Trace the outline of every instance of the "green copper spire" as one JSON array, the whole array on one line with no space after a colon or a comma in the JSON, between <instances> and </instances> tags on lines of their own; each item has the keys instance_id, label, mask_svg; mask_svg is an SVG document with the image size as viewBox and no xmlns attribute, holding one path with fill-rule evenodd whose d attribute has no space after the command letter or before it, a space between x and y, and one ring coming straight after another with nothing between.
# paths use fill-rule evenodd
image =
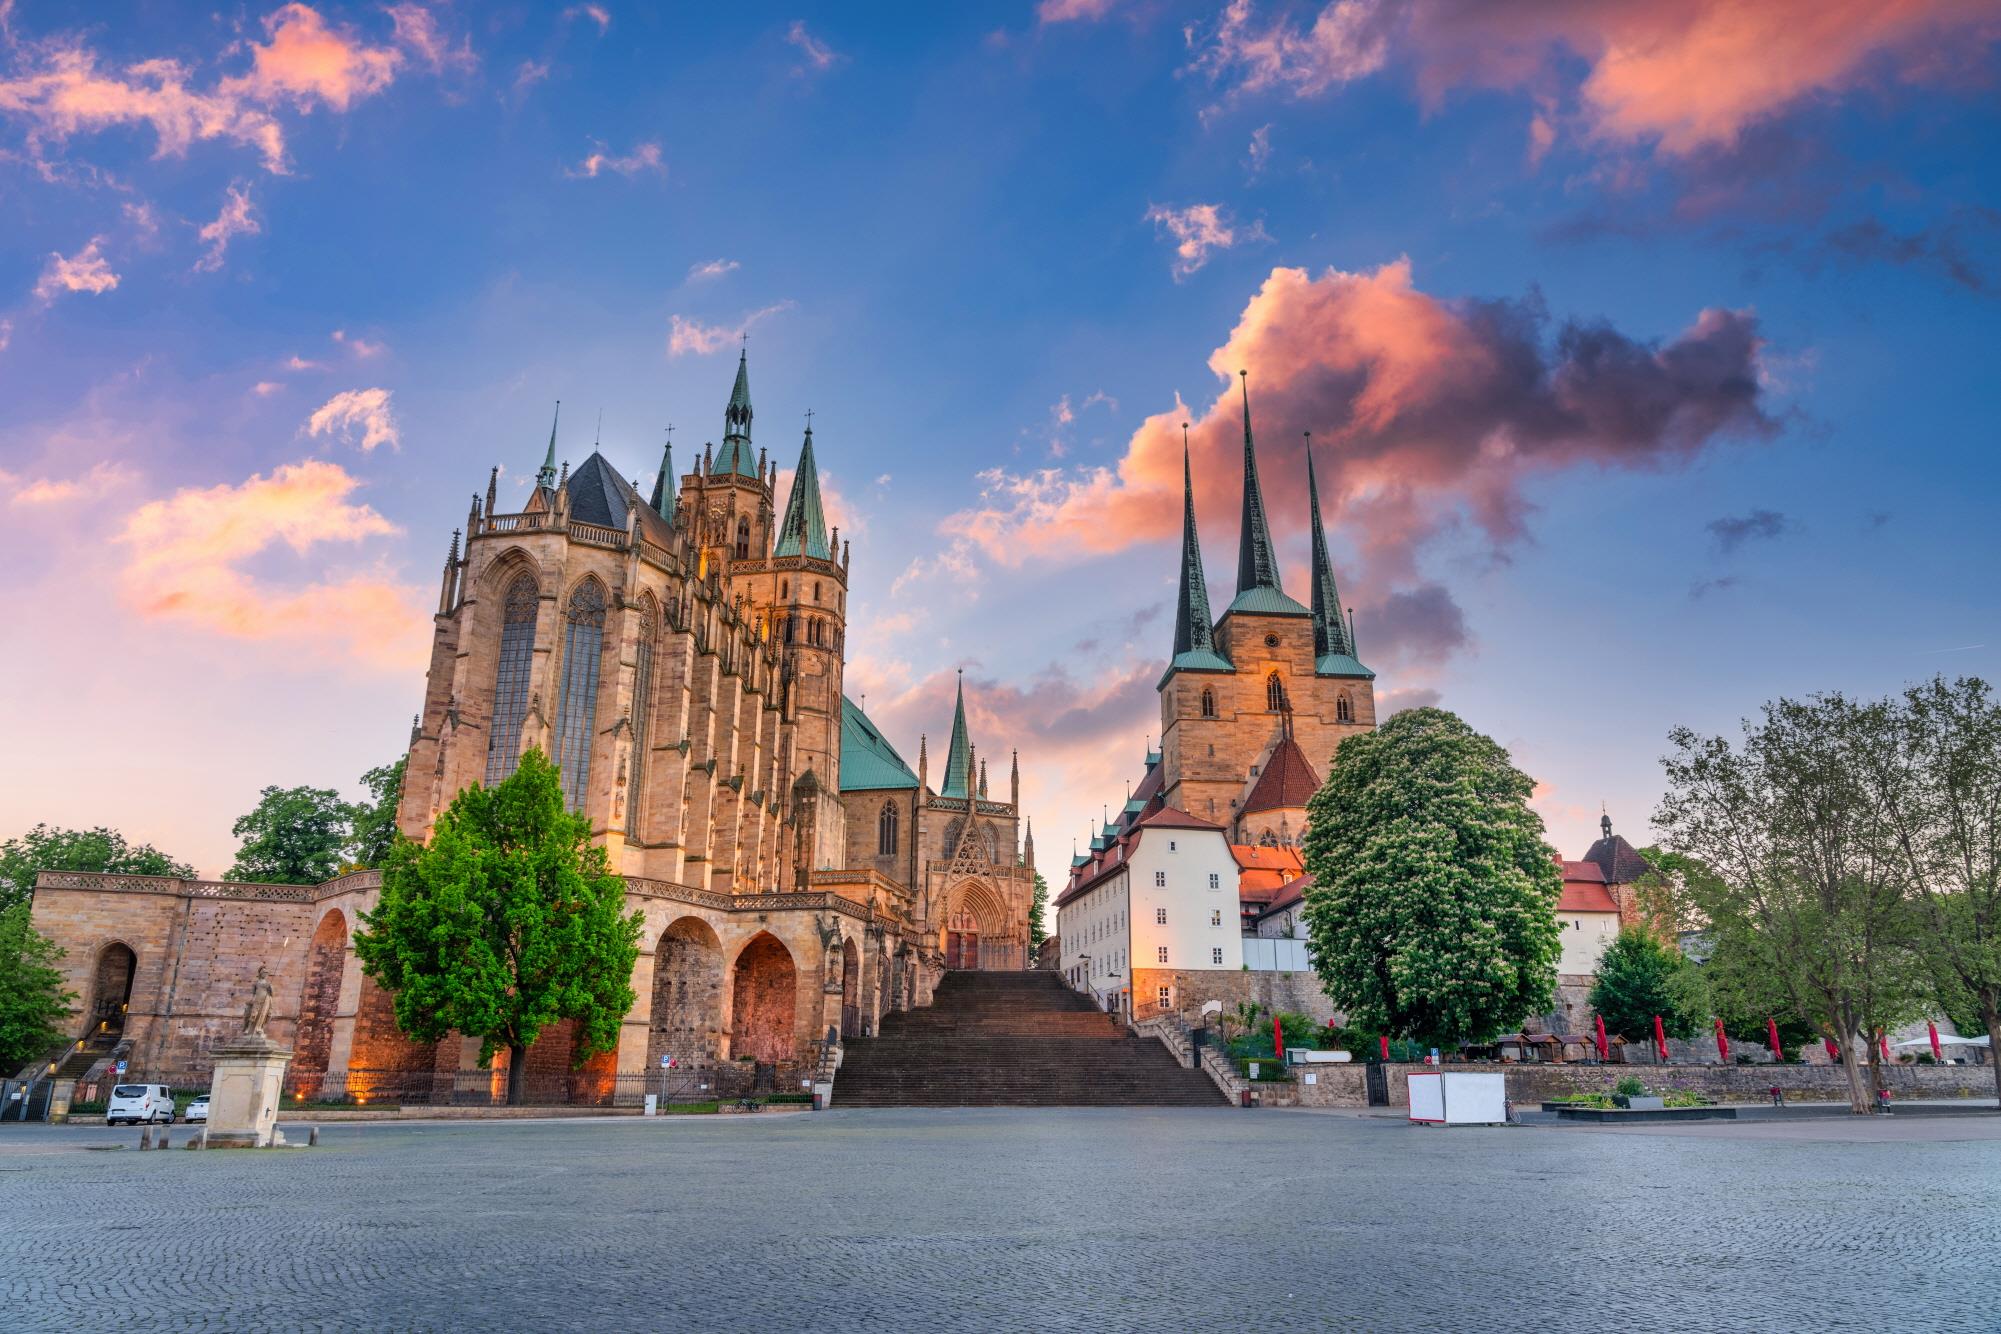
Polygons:
<instances>
[{"instance_id":1,"label":"green copper spire","mask_svg":"<svg viewBox=\"0 0 2001 1334\"><path fill-rule=\"evenodd\" d=\"M538 488L553 488L557 480L556 457L557 427L560 416L560 399L556 402L548 448L544 461L536 476L536 484Z\"/></svg>"},{"instance_id":2,"label":"green copper spire","mask_svg":"<svg viewBox=\"0 0 2001 1334\"><path fill-rule=\"evenodd\" d=\"M972 770L971 750L964 705L963 676L961 672L958 688L956 710L947 755L947 765L939 796L966 798L971 796L973 784L976 780Z\"/></svg>"},{"instance_id":3,"label":"green copper spire","mask_svg":"<svg viewBox=\"0 0 2001 1334\"><path fill-rule=\"evenodd\" d=\"M1216 651L1206 580L1199 546L1187 438L1187 426L1184 422L1184 523L1179 591L1170 670L1184 668L1230 670L1232 665Z\"/></svg>"},{"instance_id":4,"label":"green copper spire","mask_svg":"<svg viewBox=\"0 0 2001 1334\"><path fill-rule=\"evenodd\" d=\"M751 443L752 410L748 385L746 350L740 353L740 361L728 406L723 444L715 460L714 473L729 473L756 478L759 474Z\"/></svg>"},{"instance_id":5,"label":"green copper spire","mask_svg":"<svg viewBox=\"0 0 2001 1334\"><path fill-rule=\"evenodd\" d=\"M1281 586L1277 562L1259 482L1248 398L1247 371L1239 371L1243 395L1244 439L1244 476L1237 593L1226 613L1237 612L1307 616L1309 610L1286 595Z\"/></svg>"},{"instance_id":6,"label":"green copper spire","mask_svg":"<svg viewBox=\"0 0 2001 1334\"><path fill-rule=\"evenodd\" d=\"M676 502L671 446L671 426L659 471L651 494L650 503L655 512L663 517L670 517Z\"/></svg>"},{"instance_id":7,"label":"green copper spire","mask_svg":"<svg viewBox=\"0 0 2001 1334\"><path fill-rule=\"evenodd\" d=\"M792 483L775 550L777 556L804 556L824 560L831 559L814 454L811 424L806 428L799 461Z\"/></svg>"},{"instance_id":8,"label":"green copper spire","mask_svg":"<svg viewBox=\"0 0 2001 1334\"><path fill-rule=\"evenodd\" d=\"M1372 673L1357 660L1351 624L1344 621L1338 590L1326 544L1311 448L1311 435L1307 432L1306 444L1311 522L1311 610L1317 675L1374 677Z\"/></svg>"}]
</instances>

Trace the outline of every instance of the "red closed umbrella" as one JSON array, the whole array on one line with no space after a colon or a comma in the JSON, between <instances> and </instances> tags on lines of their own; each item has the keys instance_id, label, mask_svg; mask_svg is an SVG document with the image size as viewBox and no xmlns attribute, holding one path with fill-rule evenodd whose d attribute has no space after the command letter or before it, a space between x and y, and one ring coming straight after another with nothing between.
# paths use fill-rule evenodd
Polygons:
<instances>
[{"instance_id":1,"label":"red closed umbrella","mask_svg":"<svg viewBox=\"0 0 2001 1334\"><path fill-rule=\"evenodd\" d=\"M1661 1017L1657 1014L1654 1018L1654 1026L1657 1049L1659 1058L1663 1064L1669 1060L1667 1042Z\"/></svg>"},{"instance_id":2,"label":"red closed umbrella","mask_svg":"<svg viewBox=\"0 0 2001 1334\"><path fill-rule=\"evenodd\" d=\"M1274 1029L1274 1041L1276 1057L1282 1062L1285 1054L1285 1049L1282 1028L1282 1023L1278 1016L1274 1015L1273 1023Z\"/></svg>"},{"instance_id":3,"label":"red closed umbrella","mask_svg":"<svg viewBox=\"0 0 2001 1334\"><path fill-rule=\"evenodd\" d=\"M1830 1038L1824 1038L1824 1048L1830 1060L1837 1060L1839 1057L1839 1049L1834 1041Z\"/></svg>"},{"instance_id":4,"label":"red closed umbrella","mask_svg":"<svg viewBox=\"0 0 2001 1334\"><path fill-rule=\"evenodd\" d=\"M1390 1059L1390 1054L1389 1041L1386 1035L1381 1035L1379 1039L1380 1051L1382 1060L1386 1062Z\"/></svg>"},{"instance_id":5,"label":"red closed umbrella","mask_svg":"<svg viewBox=\"0 0 2001 1334\"><path fill-rule=\"evenodd\" d=\"M1714 1020L1715 1030L1719 1051L1719 1056L1722 1063L1726 1064L1730 1063L1729 1042L1722 1023L1720 1017Z\"/></svg>"},{"instance_id":6,"label":"red closed umbrella","mask_svg":"<svg viewBox=\"0 0 2001 1334\"><path fill-rule=\"evenodd\" d=\"M1889 1049L1885 1030L1879 1029L1878 1035L1879 1041L1879 1051L1884 1062L1889 1062L1893 1059Z\"/></svg>"},{"instance_id":7,"label":"red closed umbrella","mask_svg":"<svg viewBox=\"0 0 2001 1334\"><path fill-rule=\"evenodd\" d=\"M1774 1019L1768 1017L1768 1033L1771 1050L1775 1061L1781 1062L1785 1061L1785 1052Z\"/></svg>"},{"instance_id":8,"label":"red closed umbrella","mask_svg":"<svg viewBox=\"0 0 2001 1334\"><path fill-rule=\"evenodd\" d=\"M1928 1034L1935 1062L1943 1064L1941 1041L1934 1021L1927 1020Z\"/></svg>"},{"instance_id":9,"label":"red closed umbrella","mask_svg":"<svg viewBox=\"0 0 2001 1334\"><path fill-rule=\"evenodd\" d=\"M1599 1015L1595 1017L1595 1026L1596 1046L1600 1062L1609 1060L1609 1046L1603 1018Z\"/></svg>"}]
</instances>

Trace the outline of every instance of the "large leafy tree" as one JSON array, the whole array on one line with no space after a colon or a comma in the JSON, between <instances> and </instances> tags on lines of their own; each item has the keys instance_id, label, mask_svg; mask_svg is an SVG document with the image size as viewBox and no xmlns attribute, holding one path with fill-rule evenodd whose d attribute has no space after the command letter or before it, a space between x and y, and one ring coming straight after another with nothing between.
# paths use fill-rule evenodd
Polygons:
<instances>
[{"instance_id":1,"label":"large leafy tree","mask_svg":"<svg viewBox=\"0 0 2001 1334\"><path fill-rule=\"evenodd\" d=\"M1554 851L1543 841L1543 822L1527 804L1534 782L1511 764L1505 750L1445 710L1422 708L1399 713L1381 728L1343 741L1322 788L1310 800L1303 858L1314 878L1305 898L1312 960L1329 996L1355 1028L1444 1046L1487 1041L1553 1004L1560 945L1555 909L1562 882Z\"/></svg>"},{"instance_id":2,"label":"large leafy tree","mask_svg":"<svg viewBox=\"0 0 2001 1334\"><path fill-rule=\"evenodd\" d=\"M34 930L30 923L30 904L21 902L0 911L0 1073L10 1074L24 1065L43 1057L64 1040L63 1022L76 995L64 989L62 972L54 966L65 952Z\"/></svg>"},{"instance_id":3,"label":"large leafy tree","mask_svg":"<svg viewBox=\"0 0 2001 1334\"><path fill-rule=\"evenodd\" d=\"M1700 985L1687 961L1652 931L1640 926L1623 928L1601 957L1588 1002L1610 1029L1634 1041L1652 1038L1654 1016L1660 1016L1666 1034L1683 1040L1694 1036L1703 1019Z\"/></svg>"},{"instance_id":4,"label":"large leafy tree","mask_svg":"<svg viewBox=\"0 0 2001 1334\"><path fill-rule=\"evenodd\" d=\"M393 764L368 770L360 779L369 792L369 799L354 808L348 854L352 864L373 869L382 866L395 839L397 809L400 802L407 759L400 756Z\"/></svg>"},{"instance_id":5,"label":"large leafy tree","mask_svg":"<svg viewBox=\"0 0 2001 1334\"><path fill-rule=\"evenodd\" d=\"M1049 898L1048 884L1038 870L1033 877L1033 893L1030 906L1028 950L1031 964L1038 950L1047 938L1047 931L1044 920Z\"/></svg>"},{"instance_id":6,"label":"large leafy tree","mask_svg":"<svg viewBox=\"0 0 2001 1334\"><path fill-rule=\"evenodd\" d=\"M236 821L231 830L242 842L233 865L224 875L224 880L284 884L317 884L334 877L342 871L354 821L361 808L344 801L336 791L302 786L288 789L271 786L262 790L257 806Z\"/></svg>"},{"instance_id":7,"label":"large leafy tree","mask_svg":"<svg viewBox=\"0 0 2001 1334\"><path fill-rule=\"evenodd\" d=\"M1655 818L1671 849L1697 858L1710 874L1684 881L1688 913L1703 924L1718 958L1742 974L1760 975L1845 1050L1853 1038L1902 1021L1915 1006L1919 981L1913 948L1915 913L1905 893L1905 877L1884 843L1882 813L1858 763L1862 753L1884 742L1867 713L1838 694L1767 704L1759 721L1744 723L1741 744L1679 728L1669 736L1675 750L1664 761L1669 787ZM1867 1115L1875 1103L1854 1060L1843 1062L1853 1111ZM1867 1043L1872 1068L1878 1059L1875 1043Z\"/></svg>"},{"instance_id":8,"label":"large leafy tree","mask_svg":"<svg viewBox=\"0 0 2001 1334\"><path fill-rule=\"evenodd\" d=\"M577 1059L614 1048L622 1019L637 999L629 983L638 952L642 914L623 915L623 882L609 869L603 848L591 844L589 819L566 811L557 770L538 749L527 752L515 773L492 789L477 785L463 789L439 818L427 844L398 839L387 856L380 900L353 941L365 971L393 994L397 1025L418 1041L435 1041L454 1031L481 1039L482 1066L501 1048L509 1050L509 1102L521 1101L526 1052L544 1028L564 1017L576 1021Z\"/></svg>"},{"instance_id":9,"label":"large leafy tree","mask_svg":"<svg viewBox=\"0 0 2001 1334\"><path fill-rule=\"evenodd\" d=\"M102 827L79 831L39 823L25 834L0 844L0 911L29 899L37 870L193 877L194 869L148 844L132 846L118 830Z\"/></svg>"}]
</instances>

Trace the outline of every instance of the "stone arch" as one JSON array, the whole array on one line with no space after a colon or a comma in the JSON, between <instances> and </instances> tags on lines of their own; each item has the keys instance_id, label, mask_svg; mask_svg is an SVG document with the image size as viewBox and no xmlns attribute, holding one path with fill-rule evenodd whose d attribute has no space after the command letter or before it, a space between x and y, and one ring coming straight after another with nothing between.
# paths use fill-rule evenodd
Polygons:
<instances>
[{"instance_id":1,"label":"stone arch","mask_svg":"<svg viewBox=\"0 0 2001 1334\"><path fill-rule=\"evenodd\" d=\"M861 979L861 966L860 953L852 937L844 937L841 948L842 972L842 995L840 1033L844 1039L862 1036Z\"/></svg>"},{"instance_id":2,"label":"stone arch","mask_svg":"<svg viewBox=\"0 0 2001 1334\"><path fill-rule=\"evenodd\" d=\"M946 957L948 969L993 969L1013 966L1004 959L1010 951L1013 937L1004 900L983 880L965 880L952 887L946 897L946 911L937 944Z\"/></svg>"},{"instance_id":3,"label":"stone arch","mask_svg":"<svg viewBox=\"0 0 2001 1334\"><path fill-rule=\"evenodd\" d=\"M723 1034L723 946L714 928L701 918L686 915L667 925L655 948L647 1069L657 1069L662 1055L670 1055L683 1065L717 1059Z\"/></svg>"},{"instance_id":4,"label":"stone arch","mask_svg":"<svg viewBox=\"0 0 2001 1334\"><path fill-rule=\"evenodd\" d=\"M290 1069L298 1097L309 1100L317 1096L328 1069L334 1025L343 977L348 936L347 920L339 909L332 909L322 917L309 944L306 973L299 1006L294 1059Z\"/></svg>"},{"instance_id":5,"label":"stone arch","mask_svg":"<svg viewBox=\"0 0 2001 1334\"><path fill-rule=\"evenodd\" d=\"M760 931L739 951L731 973L732 1011L731 1056L772 1063L788 1060L794 1055L797 1019L797 969L790 950L768 931Z\"/></svg>"},{"instance_id":6,"label":"stone arch","mask_svg":"<svg viewBox=\"0 0 2001 1334\"><path fill-rule=\"evenodd\" d=\"M94 968L87 1022L87 1030L96 1031L101 1027L117 1033L123 1029L136 971L136 952L122 941L111 941L100 948Z\"/></svg>"}]
</instances>

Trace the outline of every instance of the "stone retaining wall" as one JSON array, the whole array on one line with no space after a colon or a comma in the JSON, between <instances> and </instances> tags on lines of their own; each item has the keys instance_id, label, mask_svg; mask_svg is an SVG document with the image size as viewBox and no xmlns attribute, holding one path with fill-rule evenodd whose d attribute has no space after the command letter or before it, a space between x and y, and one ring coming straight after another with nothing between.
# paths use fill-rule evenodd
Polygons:
<instances>
[{"instance_id":1,"label":"stone retaining wall","mask_svg":"<svg viewBox=\"0 0 2001 1334\"><path fill-rule=\"evenodd\" d=\"M1789 1101L1847 1101L1847 1082L1840 1067L1809 1065L1708 1066L1700 1065L1638 1066L1563 1064L1446 1063L1446 1072L1506 1073L1509 1097L1519 1108L1566 1095L1611 1092L1621 1078L1638 1077L1650 1090L1681 1089L1693 1091L1721 1102L1766 1102L1773 1084L1782 1087ZM1994 1075L1987 1066L1891 1066L1884 1071L1893 1098L1994 1098ZM1408 1107L1407 1076L1431 1069L1422 1064L1387 1064L1392 1105Z\"/></svg>"}]
</instances>

